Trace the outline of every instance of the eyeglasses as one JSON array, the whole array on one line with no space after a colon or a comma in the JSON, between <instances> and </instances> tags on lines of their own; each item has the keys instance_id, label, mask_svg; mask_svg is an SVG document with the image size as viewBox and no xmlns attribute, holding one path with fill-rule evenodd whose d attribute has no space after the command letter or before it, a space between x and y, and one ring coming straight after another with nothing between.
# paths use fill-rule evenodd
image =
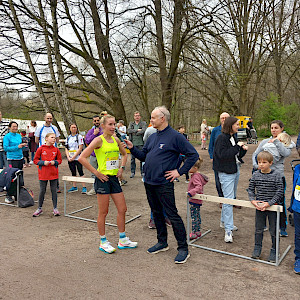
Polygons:
<instances>
[{"instance_id":1,"label":"eyeglasses","mask_svg":"<svg viewBox=\"0 0 300 300\"><path fill-rule=\"evenodd\" d=\"M158 108L158 109L163 115L164 117L165 115L165 114L162 110Z\"/></svg>"}]
</instances>

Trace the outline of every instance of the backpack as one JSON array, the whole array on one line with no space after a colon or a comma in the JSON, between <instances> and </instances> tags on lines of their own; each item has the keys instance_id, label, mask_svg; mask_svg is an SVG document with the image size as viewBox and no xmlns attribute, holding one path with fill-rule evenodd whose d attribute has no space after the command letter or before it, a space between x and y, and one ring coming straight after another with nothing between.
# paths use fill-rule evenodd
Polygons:
<instances>
[{"instance_id":1,"label":"backpack","mask_svg":"<svg viewBox=\"0 0 300 300\"><path fill-rule=\"evenodd\" d=\"M26 187L22 187L20 188L19 197L19 207L23 208L31 206L35 205L34 204L33 196L34 196L32 191L28 189L24 188Z\"/></svg>"},{"instance_id":2,"label":"backpack","mask_svg":"<svg viewBox=\"0 0 300 300\"><path fill-rule=\"evenodd\" d=\"M65 145L65 148L69 150L69 143L68 145L70 137L72 137L72 135L69 135L67 138ZM78 134L76 134L76 142L79 147L79 141Z\"/></svg>"}]
</instances>

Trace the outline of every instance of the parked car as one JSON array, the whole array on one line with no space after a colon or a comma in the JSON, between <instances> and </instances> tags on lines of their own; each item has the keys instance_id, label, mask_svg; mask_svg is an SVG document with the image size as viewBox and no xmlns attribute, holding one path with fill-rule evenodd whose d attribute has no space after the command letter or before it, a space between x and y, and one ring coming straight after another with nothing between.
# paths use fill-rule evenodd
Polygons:
<instances>
[{"instance_id":1,"label":"parked car","mask_svg":"<svg viewBox=\"0 0 300 300\"><path fill-rule=\"evenodd\" d=\"M239 140L243 140L245 139L246 141L247 137L247 133L245 128L239 128L237 134L238 141Z\"/></svg>"}]
</instances>

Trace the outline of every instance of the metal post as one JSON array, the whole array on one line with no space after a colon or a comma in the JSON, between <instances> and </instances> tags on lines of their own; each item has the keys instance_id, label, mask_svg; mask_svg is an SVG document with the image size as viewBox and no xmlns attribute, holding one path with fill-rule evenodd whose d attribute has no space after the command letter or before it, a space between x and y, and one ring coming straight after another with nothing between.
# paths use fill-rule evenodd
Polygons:
<instances>
[{"instance_id":1,"label":"metal post","mask_svg":"<svg viewBox=\"0 0 300 300\"><path fill-rule=\"evenodd\" d=\"M17 195L16 193L17 201L17 207L19 207L19 199L20 189L19 191L20 187L20 175L18 172L17 177Z\"/></svg>"},{"instance_id":2,"label":"metal post","mask_svg":"<svg viewBox=\"0 0 300 300\"><path fill-rule=\"evenodd\" d=\"M66 201L66 192L67 194L66 187L66 181L64 181L64 215L65 217L67 213L66 212L67 208L66 210L66 204L67 206Z\"/></svg>"},{"instance_id":3,"label":"metal post","mask_svg":"<svg viewBox=\"0 0 300 300\"><path fill-rule=\"evenodd\" d=\"M190 242L190 238L189 234L190 230L190 217L189 202L189 198L187 195L187 241L188 245Z\"/></svg>"},{"instance_id":4,"label":"metal post","mask_svg":"<svg viewBox=\"0 0 300 300\"><path fill-rule=\"evenodd\" d=\"M276 214L276 266L280 265L279 264L279 233L280 227L279 229L280 225L280 211L278 206Z\"/></svg>"},{"instance_id":5,"label":"metal post","mask_svg":"<svg viewBox=\"0 0 300 300\"><path fill-rule=\"evenodd\" d=\"M141 214L138 215L126 221L125 224L127 224L140 217L141 217Z\"/></svg>"}]
</instances>

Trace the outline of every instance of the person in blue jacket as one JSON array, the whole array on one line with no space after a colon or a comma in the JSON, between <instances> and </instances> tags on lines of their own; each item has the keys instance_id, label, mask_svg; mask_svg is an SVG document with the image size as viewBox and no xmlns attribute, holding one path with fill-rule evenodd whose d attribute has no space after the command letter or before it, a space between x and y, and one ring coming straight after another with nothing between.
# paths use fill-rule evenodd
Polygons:
<instances>
[{"instance_id":1,"label":"person in blue jacket","mask_svg":"<svg viewBox=\"0 0 300 300\"><path fill-rule=\"evenodd\" d=\"M300 133L299 133L296 143L296 149L300 157Z\"/></svg>"},{"instance_id":2,"label":"person in blue jacket","mask_svg":"<svg viewBox=\"0 0 300 300\"><path fill-rule=\"evenodd\" d=\"M291 199L291 204L289 209L288 210L293 213L294 221L295 235L294 240L295 238L295 247L294 251L295 257L294 271L296 274L300 274L300 165L296 165L295 169L294 170L294 174L293 193Z\"/></svg>"},{"instance_id":3,"label":"person in blue jacket","mask_svg":"<svg viewBox=\"0 0 300 300\"><path fill-rule=\"evenodd\" d=\"M141 161L145 161L144 170L144 183L149 204L151 208L156 226L158 243L148 249L147 253L154 254L169 249L167 241L167 231L163 209L164 208L166 213L172 224L174 234L178 244L178 253L175 259L175 263L185 263L190 256L186 239L186 232L184 224L178 213L175 202L174 187L174 180L183 174L187 173L198 159L199 155L193 146L188 142L184 136L169 126L170 114L165 106L155 107L151 114L151 122L153 126L158 131L152 134L148 139L142 150L136 149L130 141L126 140L125 141L132 154ZM176 169L177 162L180 154L185 154L186 160L182 167Z\"/></svg>"},{"instance_id":4,"label":"person in blue jacket","mask_svg":"<svg viewBox=\"0 0 300 300\"><path fill-rule=\"evenodd\" d=\"M3 147L7 154L7 158L9 167L17 168L21 170L23 169L23 153L22 148L26 146L27 145L26 143L22 143L22 139L21 134L17 133L18 129L18 125L15 121L11 121L8 126L10 133L6 134L3 140Z\"/></svg>"},{"instance_id":5,"label":"person in blue jacket","mask_svg":"<svg viewBox=\"0 0 300 300\"><path fill-rule=\"evenodd\" d=\"M17 133L18 129L18 125L15 121L11 121L8 126L10 132L4 136L3 141L3 147L5 152L6 150L7 156L8 166L11 168L17 168L21 170L23 169L23 153L22 148L26 146L27 145L26 143L22 143L22 139L21 134ZM6 203L10 204L14 202L14 200L7 193L5 200Z\"/></svg>"}]
</instances>

